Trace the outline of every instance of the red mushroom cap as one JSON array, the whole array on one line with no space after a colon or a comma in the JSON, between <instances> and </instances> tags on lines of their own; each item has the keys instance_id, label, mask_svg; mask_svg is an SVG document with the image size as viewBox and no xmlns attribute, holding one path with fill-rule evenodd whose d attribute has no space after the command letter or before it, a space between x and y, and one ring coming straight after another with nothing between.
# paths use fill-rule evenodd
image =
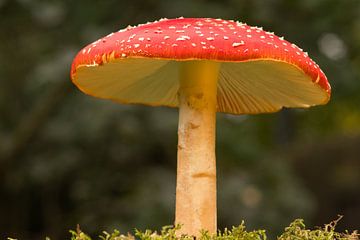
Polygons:
<instances>
[{"instance_id":1,"label":"red mushroom cap","mask_svg":"<svg viewBox=\"0 0 360 240\"><path fill-rule=\"evenodd\" d=\"M138 103L157 106L162 105L174 107L178 106L177 92L179 88L178 66L181 61L194 60L210 60L221 62L218 85L218 111L237 114L248 113L273 112L285 107L307 107L320 104L324 104L329 101L331 89L325 75L316 63L302 49L280 37L256 27L252 27L242 23L228 20L205 18L179 18L177 19L166 19L133 27L128 27L98 40L82 49L73 61L71 72L72 81L85 93L101 98L110 99L122 103Z\"/></svg>"}]
</instances>

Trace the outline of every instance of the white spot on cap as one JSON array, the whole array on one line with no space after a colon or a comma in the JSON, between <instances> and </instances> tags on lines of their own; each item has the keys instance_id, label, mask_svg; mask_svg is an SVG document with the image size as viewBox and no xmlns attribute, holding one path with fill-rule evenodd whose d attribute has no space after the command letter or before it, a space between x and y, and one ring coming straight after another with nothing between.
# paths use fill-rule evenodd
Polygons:
<instances>
[{"instance_id":1,"label":"white spot on cap","mask_svg":"<svg viewBox=\"0 0 360 240\"><path fill-rule=\"evenodd\" d=\"M228 40L229 38L230 37L224 36L223 35L224 40Z\"/></svg>"},{"instance_id":2,"label":"white spot on cap","mask_svg":"<svg viewBox=\"0 0 360 240\"><path fill-rule=\"evenodd\" d=\"M127 56L124 52L123 54L122 52L121 57L126 57Z\"/></svg>"},{"instance_id":3,"label":"white spot on cap","mask_svg":"<svg viewBox=\"0 0 360 240\"><path fill-rule=\"evenodd\" d=\"M194 47L196 47L196 44L194 43L190 44Z\"/></svg>"},{"instance_id":4,"label":"white spot on cap","mask_svg":"<svg viewBox=\"0 0 360 240\"><path fill-rule=\"evenodd\" d=\"M239 41L241 42L235 42L231 45L234 47L237 47L245 44L244 41Z\"/></svg>"},{"instance_id":5,"label":"white spot on cap","mask_svg":"<svg viewBox=\"0 0 360 240\"><path fill-rule=\"evenodd\" d=\"M176 27L174 26L170 26L167 28L171 29L175 29Z\"/></svg>"},{"instance_id":6,"label":"white spot on cap","mask_svg":"<svg viewBox=\"0 0 360 240\"><path fill-rule=\"evenodd\" d=\"M141 37L137 39L140 41L144 41L144 37Z\"/></svg>"},{"instance_id":7,"label":"white spot on cap","mask_svg":"<svg viewBox=\"0 0 360 240\"><path fill-rule=\"evenodd\" d=\"M215 39L213 37L212 37L205 38L209 41L213 41Z\"/></svg>"},{"instance_id":8,"label":"white spot on cap","mask_svg":"<svg viewBox=\"0 0 360 240\"><path fill-rule=\"evenodd\" d=\"M171 37L169 36L164 36L164 40L169 39Z\"/></svg>"},{"instance_id":9,"label":"white spot on cap","mask_svg":"<svg viewBox=\"0 0 360 240\"><path fill-rule=\"evenodd\" d=\"M266 37L262 35L262 36L259 37L262 39L264 39Z\"/></svg>"},{"instance_id":10,"label":"white spot on cap","mask_svg":"<svg viewBox=\"0 0 360 240\"><path fill-rule=\"evenodd\" d=\"M186 31L184 30L177 30L174 32L179 33L184 33Z\"/></svg>"},{"instance_id":11,"label":"white spot on cap","mask_svg":"<svg viewBox=\"0 0 360 240\"><path fill-rule=\"evenodd\" d=\"M253 36L249 34L245 36L249 37L247 38L251 38Z\"/></svg>"},{"instance_id":12,"label":"white spot on cap","mask_svg":"<svg viewBox=\"0 0 360 240\"><path fill-rule=\"evenodd\" d=\"M201 42L202 45L205 45L207 43L205 42Z\"/></svg>"},{"instance_id":13,"label":"white spot on cap","mask_svg":"<svg viewBox=\"0 0 360 240\"><path fill-rule=\"evenodd\" d=\"M139 44L134 44L134 47L137 48L141 45Z\"/></svg>"},{"instance_id":14,"label":"white spot on cap","mask_svg":"<svg viewBox=\"0 0 360 240\"><path fill-rule=\"evenodd\" d=\"M183 41L188 40L191 38L188 36L181 36L177 38L176 41Z\"/></svg>"}]
</instances>

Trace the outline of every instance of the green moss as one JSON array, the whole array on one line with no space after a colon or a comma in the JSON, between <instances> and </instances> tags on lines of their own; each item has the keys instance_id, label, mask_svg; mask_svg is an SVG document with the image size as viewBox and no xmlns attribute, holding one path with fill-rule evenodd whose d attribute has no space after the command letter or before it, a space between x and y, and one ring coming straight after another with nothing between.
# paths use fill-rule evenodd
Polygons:
<instances>
[{"instance_id":1,"label":"green moss","mask_svg":"<svg viewBox=\"0 0 360 240\"><path fill-rule=\"evenodd\" d=\"M335 231L336 224L342 217L324 226L325 227L312 230L306 229L303 219L297 219L291 223L287 228L286 226L284 233L277 237L277 240L359 240L360 235L357 231L340 233ZM105 231L96 239L101 240L191 240L194 238L190 236L176 236L176 231L180 229L180 226L172 227L174 226L164 226L160 232L149 230L143 231L136 230L134 235L129 234L125 235L120 233L120 231L114 230L111 234ZM201 232L200 240L267 240L267 236L265 230L261 230L247 231L243 221L239 226L226 229L223 232L219 231L216 235L212 235L205 231ZM79 225L76 231L71 230L71 240L93 240L88 235L81 231ZM7 240L13 240L15 239L9 238ZM46 240L50 240L50 238L46 238Z\"/></svg>"},{"instance_id":2,"label":"green moss","mask_svg":"<svg viewBox=\"0 0 360 240\"><path fill-rule=\"evenodd\" d=\"M279 240L359 240L359 235L356 231L352 233L347 232L341 233L335 231L335 227L340 218L339 219L328 224L321 228L313 230L306 229L303 219L298 219L294 221L287 227L285 229L284 233L277 238ZM128 234L126 235L121 234L118 230L115 230L111 233L103 232L99 239L104 240L133 240L137 239L142 240L175 240L179 239L184 240L194 239L190 236L182 236L180 237L176 236L176 231L181 227L164 226L160 232L148 230L144 231L135 230L135 235ZM205 240L267 240L265 230L261 230L247 231L243 222L237 227L232 227L232 229L225 229L223 232L219 231L216 235L212 235L205 231L202 232L200 239ZM78 227L77 231L71 231L71 240L91 240L91 238L81 231L79 227Z\"/></svg>"}]
</instances>

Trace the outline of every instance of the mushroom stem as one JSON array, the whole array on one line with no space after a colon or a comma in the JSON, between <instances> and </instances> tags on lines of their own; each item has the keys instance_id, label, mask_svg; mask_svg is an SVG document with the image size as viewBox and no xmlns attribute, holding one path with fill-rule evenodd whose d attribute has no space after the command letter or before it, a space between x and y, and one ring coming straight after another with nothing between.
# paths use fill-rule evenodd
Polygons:
<instances>
[{"instance_id":1,"label":"mushroom stem","mask_svg":"<svg viewBox=\"0 0 360 240\"><path fill-rule=\"evenodd\" d=\"M178 234L186 234L196 236L200 236L200 230L206 230L212 233L216 233L217 226L216 201L216 168L215 145L216 110L217 106L217 82L220 63L211 61L200 61L195 60L180 63L179 115L178 138L178 156L177 175L176 198L176 211L175 224L181 224L182 226Z\"/></svg>"}]
</instances>

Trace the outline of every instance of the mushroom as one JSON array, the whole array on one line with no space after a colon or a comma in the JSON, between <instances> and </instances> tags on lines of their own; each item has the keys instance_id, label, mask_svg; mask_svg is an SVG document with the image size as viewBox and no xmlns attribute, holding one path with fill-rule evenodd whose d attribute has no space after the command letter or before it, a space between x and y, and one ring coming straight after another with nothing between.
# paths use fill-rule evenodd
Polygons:
<instances>
[{"instance_id":1,"label":"mushroom","mask_svg":"<svg viewBox=\"0 0 360 240\"><path fill-rule=\"evenodd\" d=\"M143 104L153 106L179 107L178 144L178 153L175 224L183 224L180 233L198 236L201 228L215 234L217 225L216 210L215 120L217 112L236 114L253 114L275 112L285 108L307 108L311 106L325 104L329 101L331 88L325 75L316 63L309 58L308 54L294 44L260 28L229 20L205 18L179 18L175 19L165 19L124 29L100 39L82 49L73 61L71 72L71 78L74 84L86 94L124 104Z\"/></svg>"}]
</instances>

